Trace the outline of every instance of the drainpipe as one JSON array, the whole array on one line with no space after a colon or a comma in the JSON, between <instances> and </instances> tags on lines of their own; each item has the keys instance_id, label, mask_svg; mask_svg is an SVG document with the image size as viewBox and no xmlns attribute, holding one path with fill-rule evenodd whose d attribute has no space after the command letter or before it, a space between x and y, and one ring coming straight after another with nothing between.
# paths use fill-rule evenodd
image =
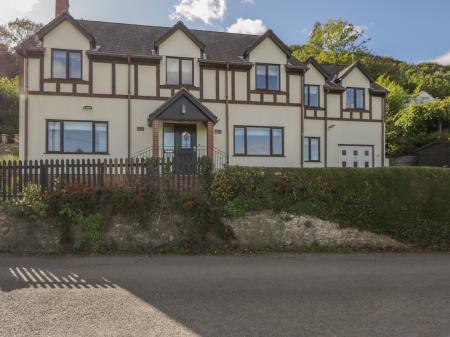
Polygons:
<instances>
[{"instance_id":1,"label":"drainpipe","mask_svg":"<svg viewBox=\"0 0 450 337\"><path fill-rule=\"evenodd\" d=\"M226 78L225 76L226 81L225 85L226 91L226 109L225 113L226 117L226 161L227 165L228 165L230 161L229 150L229 100L228 81L229 69L230 67L228 62L226 65Z\"/></svg>"},{"instance_id":2,"label":"drainpipe","mask_svg":"<svg viewBox=\"0 0 450 337\"><path fill-rule=\"evenodd\" d=\"M132 157L131 156L131 58L132 57L128 56L128 99L127 105L128 103L127 112L128 133L127 138L128 136L128 150L127 148L128 154L128 158Z\"/></svg>"}]
</instances>

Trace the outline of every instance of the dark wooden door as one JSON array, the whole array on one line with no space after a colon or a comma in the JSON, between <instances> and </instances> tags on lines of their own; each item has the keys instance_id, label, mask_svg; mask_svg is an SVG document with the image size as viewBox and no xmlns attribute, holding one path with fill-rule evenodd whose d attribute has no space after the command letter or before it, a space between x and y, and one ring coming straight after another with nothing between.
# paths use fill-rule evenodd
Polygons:
<instances>
[{"instance_id":1,"label":"dark wooden door","mask_svg":"<svg viewBox=\"0 0 450 337\"><path fill-rule=\"evenodd\" d=\"M196 145L197 143L196 126L187 124L186 125L180 124L174 125L174 142L175 146L174 153L174 169L175 173L180 174L197 174L197 162Z\"/></svg>"}]
</instances>

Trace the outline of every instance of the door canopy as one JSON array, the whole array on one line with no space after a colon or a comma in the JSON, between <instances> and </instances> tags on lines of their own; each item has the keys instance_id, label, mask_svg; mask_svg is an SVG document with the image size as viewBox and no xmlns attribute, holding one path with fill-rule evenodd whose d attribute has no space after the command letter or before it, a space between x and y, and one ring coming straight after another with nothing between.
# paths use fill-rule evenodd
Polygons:
<instances>
[{"instance_id":1,"label":"door canopy","mask_svg":"<svg viewBox=\"0 0 450 337\"><path fill-rule=\"evenodd\" d=\"M197 121L217 123L218 119L212 112L192 95L186 89L182 88L171 98L150 114L148 120L150 125L153 120L187 121Z\"/></svg>"}]
</instances>

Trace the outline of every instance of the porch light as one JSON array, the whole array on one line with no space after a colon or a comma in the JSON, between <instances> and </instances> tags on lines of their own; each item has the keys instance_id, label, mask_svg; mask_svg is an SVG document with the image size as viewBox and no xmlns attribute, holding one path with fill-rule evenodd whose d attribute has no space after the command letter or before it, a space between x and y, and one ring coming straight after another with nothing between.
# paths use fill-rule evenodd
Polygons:
<instances>
[{"instance_id":1,"label":"porch light","mask_svg":"<svg viewBox=\"0 0 450 337\"><path fill-rule=\"evenodd\" d=\"M181 114L186 115L186 113L187 113L185 104L183 104L182 107Z\"/></svg>"}]
</instances>

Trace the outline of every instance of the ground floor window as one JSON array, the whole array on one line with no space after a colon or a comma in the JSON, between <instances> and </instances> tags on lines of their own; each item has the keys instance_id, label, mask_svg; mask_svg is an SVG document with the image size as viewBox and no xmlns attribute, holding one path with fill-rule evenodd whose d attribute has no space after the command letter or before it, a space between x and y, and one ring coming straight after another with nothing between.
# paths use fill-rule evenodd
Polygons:
<instances>
[{"instance_id":1,"label":"ground floor window","mask_svg":"<svg viewBox=\"0 0 450 337\"><path fill-rule=\"evenodd\" d=\"M277 127L265 127L243 126L235 126L234 131L234 154L238 156L284 156L284 129Z\"/></svg>"},{"instance_id":2,"label":"ground floor window","mask_svg":"<svg viewBox=\"0 0 450 337\"><path fill-rule=\"evenodd\" d=\"M304 140L304 161L309 162L319 162L320 160L320 138L316 137L305 137Z\"/></svg>"},{"instance_id":3,"label":"ground floor window","mask_svg":"<svg viewBox=\"0 0 450 337\"><path fill-rule=\"evenodd\" d=\"M52 120L47 120L47 152L52 153L87 153L104 154L108 152L108 122L86 121L74 121Z\"/></svg>"}]
</instances>

